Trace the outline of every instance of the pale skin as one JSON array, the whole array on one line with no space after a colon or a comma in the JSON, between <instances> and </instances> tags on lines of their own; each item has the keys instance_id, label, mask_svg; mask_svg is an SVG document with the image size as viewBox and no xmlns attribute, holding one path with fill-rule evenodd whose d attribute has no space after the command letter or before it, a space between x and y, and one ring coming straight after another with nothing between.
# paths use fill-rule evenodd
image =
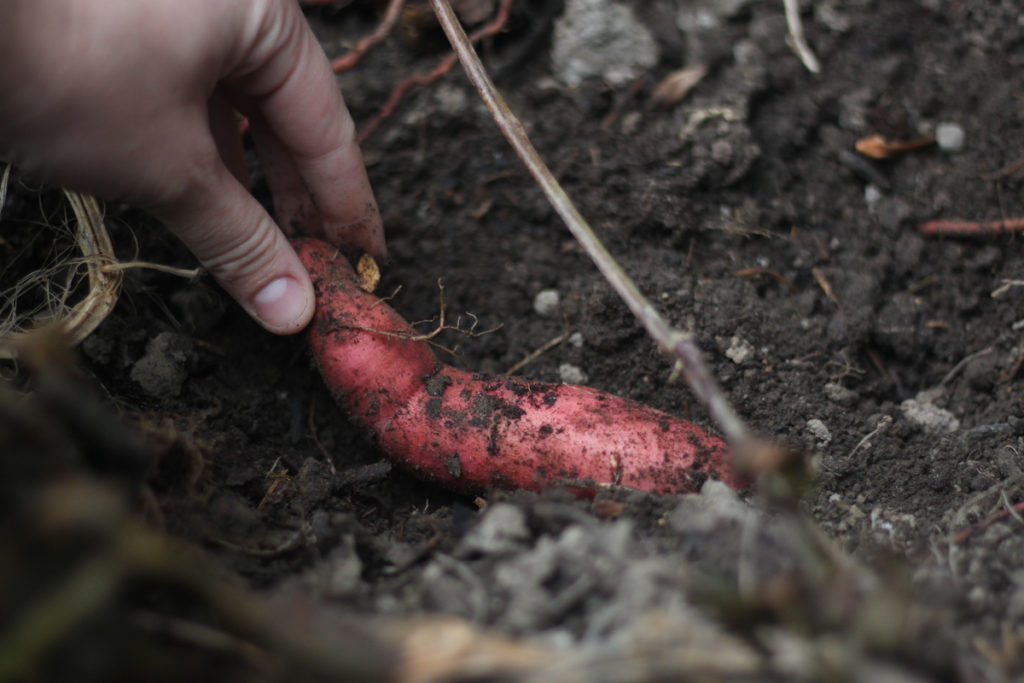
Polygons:
<instances>
[{"instance_id":1,"label":"pale skin","mask_svg":"<svg viewBox=\"0 0 1024 683\"><path fill-rule=\"evenodd\" d=\"M121 200L147 210L174 232L229 294L265 329L281 335L304 329L314 312L312 282L285 237L296 232L324 237L352 254L368 252L380 262L386 257L381 220L354 135L354 127L326 59L294 0L0 0L0 157L30 176L109 199ZM249 193L237 120L239 111L249 118L255 145L274 199L276 222Z\"/></svg>"}]
</instances>

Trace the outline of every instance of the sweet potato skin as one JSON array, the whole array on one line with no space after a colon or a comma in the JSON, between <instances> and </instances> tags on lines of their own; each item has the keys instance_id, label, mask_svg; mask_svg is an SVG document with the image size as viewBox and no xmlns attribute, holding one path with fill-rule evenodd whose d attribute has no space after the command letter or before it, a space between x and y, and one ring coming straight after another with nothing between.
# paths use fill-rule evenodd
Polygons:
<instances>
[{"instance_id":1,"label":"sweet potato skin","mask_svg":"<svg viewBox=\"0 0 1024 683\"><path fill-rule=\"evenodd\" d=\"M525 381L509 377L476 375L439 363L425 342L406 338L417 334L389 305L360 289L351 265L332 246L312 239L295 242L299 256L310 272L317 294L317 310L307 333L313 358L334 397L355 421L364 426L387 456L419 476L460 492L475 493L491 487L539 490L556 486L568 487L580 495L592 494L602 487L617 485L659 493L695 492L709 476L743 489L747 483L731 468L726 443L690 423L637 403L584 387Z\"/></svg>"}]
</instances>

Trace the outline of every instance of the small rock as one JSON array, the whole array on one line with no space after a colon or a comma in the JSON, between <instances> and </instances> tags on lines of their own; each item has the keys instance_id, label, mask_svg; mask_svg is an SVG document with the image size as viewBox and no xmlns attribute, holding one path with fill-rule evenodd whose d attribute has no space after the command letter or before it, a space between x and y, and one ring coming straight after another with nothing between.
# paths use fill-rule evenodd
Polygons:
<instances>
[{"instance_id":1,"label":"small rock","mask_svg":"<svg viewBox=\"0 0 1024 683\"><path fill-rule=\"evenodd\" d=\"M930 401L932 397L930 392L922 392L913 399L904 400L900 407L905 419L919 426L927 432L936 433L951 433L957 431L960 427L958 419L949 411L936 405Z\"/></svg>"},{"instance_id":2,"label":"small rock","mask_svg":"<svg viewBox=\"0 0 1024 683\"><path fill-rule=\"evenodd\" d=\"M531 537L525 515L520 508L508 503L495 503L490 506L477 525L464 536L456 552L458 557L466 557L476 554L490 555L517 552L523 549Z\"/></svg>"},{"instance_id":3,"label":"small rock","mask_svg":"<svg viewBox=\"0 0 1024 683\"><path fill-rule=\"evenodd\" d=\"M963 128L959 124L948 122L944 122L936 126L935 134L936 142L943 151L949 153L958 153L964 149L965 135Z\"/></svg>"},{"instance_id":4,"label":"small rock","mask_svg":"<svg viewBox=\"0 0 1024 683\"><path fill-rule=\"evenodd\" d=\"M868 210L874 212L878 203L883 198L883 193L878 187L873 184L869 184L865 187L864 194L864 198L868 208Z\"/></svg>"},{"instance_id":5,"label":"small rock","mask_svg":"<svg viewBox=\"0 0 1024 683\"><path fill-rule=\"evenodd\" d=\"M533 308L536 313L543 317L550 317L556 314L560 306L560 295L558 291L553 289L545 289L537 293L533 301Z\"/></svg>"},{"instance_id":6,"label":"small rock","mask_svg":"<svg viewBox=\"0 0 1024 683\"><path fill-rule=\"evenodd\" d=\"M569 87L577 87L588 77L599 77L613 87L626 84L657 63L658 59L657 45L652 35L635 17L630 7L613 0L568 0L564 14L556 21L551 52L554 75Z\"/></svg>"},{"instance_id":7,"label":"small rock","mask_svg":"<svg viewBox=\"0 0 1024 683\"><path fill-rule=\"evenodd\" d=\"M756 517L757 513L748 505L742 501L736 493L724 483L709 479L703 485L699 494L685 494L679 504L668 516L668 521L671 528L678 533L710 533L723 526L736 523L741 523Z\"/></svg>"},{"instance_id":8,"label":"small rock","mask_svg":"<svg viewBox=\"0 0 1024 683\"><path fill-rule=\"evenodd\" d=\"M827 445L833 439L830 431L823 421L817 418L807 420L806 425L808 430L820 446Z\"/></svg>"},{"instance_id":9,"label":"small rock","mask_svg":"<svg viewBox=\"0 0 1024 683\"><path fill-rule=\"evenodd\" d=\"M149 394L156 397L176 396L180 395L183 384L188 377L186 366L190 347L188 340L171 332L163 332L154 337L147 345L145 353L133 366L130 373L131 379L140 385Z\"/></svg>"},{"instance_id":10,"label":"small rock","mask_svg":"<svg viewBox=\"0 0 1024 683\"><path fill-rule=\"evenodd\" d=\"M574 332L568 337L567 343L571 346L575 348L581 348L584 343L584 339L583 335L579 332Z\"/></svg>"},{"instance_id":11,"label":"small rock","mask_svg":"<svg viewBox=\"0 0 1024 683\"><path fill-rule=\"evenodd\" d=\"M582 369L575 365L567 363L564 363L559 366L558 371L561 381L566 384L585 384L588 380L588 376Z\"/></svg>"},{"instance_id":12,"label":"small rock","mask_svg":"<svg viewBox=\"0 0 1024 683\"><path fill-rule=\"evenodd\" d=\"M831 382L824 385L824 393L828 399L838 404L845 406L852 406L857 400L857 394L851 390L838 383Z\"/></svg>"},{"instance_id":13,"label":"small rock","mask_svg":"<svg viewBox=\"0 0 1024 683\"><path fill-rule=\"evenodd\" d=\"M730 340L730 345L724 352L726 356L736 364L741 364L753 355L755 350L750 343L738 336L733 336Z\"/></svg>"}]
</instances>

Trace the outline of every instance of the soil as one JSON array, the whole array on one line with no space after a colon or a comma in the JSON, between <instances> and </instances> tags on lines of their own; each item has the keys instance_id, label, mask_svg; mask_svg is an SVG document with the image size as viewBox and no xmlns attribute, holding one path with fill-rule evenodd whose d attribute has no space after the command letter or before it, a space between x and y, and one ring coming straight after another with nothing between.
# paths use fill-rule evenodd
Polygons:
<instances>
[{"instance_id":1,"label":"soil","mask_svg":"<svg viewBox=\"0 0 1024 683\"><path fill-rule=\"evenodd\" d=\"M712 482L699 494L657 497L623 490L583 502L567 494L482 491L479 498L451 495L390 466L332 402L298 337L276 338L262 332L209 280L132 269L116 310L81 347L76 362L104 414L83 421L81 402L37 401L36 433L7 426L6 507L15 510L52 470L112 481L136 517L192 548L260 600L304 604L309 621L328 613L370 632L444 680L658 680L685 676L710 679L1009 680L1024 674L1024 535L1015 505L1023 502L1024 264L1017 234L931 236L917 226L935 218L998 220L1024 215L1024 125L1020 117L1024 32L1017 3L941 0L805 2L804 25L822 71L812 75L790 48L781 1L630 3L654 40L657 62L620 85L591 76L572 88L553 77L551 54L558 3L516 2L507 28L481 51L539 151L618 260L668 319L693 333L731 401L756 431L806 455L813 482L798 496L755 489L738 497ZM440 82L413 90L362 146L386 226L390 257L380 289L410 321L437 318L442 280L448 315L489 334L446 333L436 340L452 363L475 371L504 372L555 338L570 335L517 370L526 379L578 381L677 414L713 430L709 416L602 278L563 227L457 68ZM338 79L357 124L371 120L401 78L432 68L448 51L425 6L413 5L392 37ZM37 223L60 218L60 195L14 182L4 213L3 282L12 282L50 248ZM454 653L434 671L388 628L426 619L438 633L468 622L480 657L499 641L511 654L475 669ZM108 223L121 256L185 267L194 259L161 228L129 207L110 205ZM383 3L306 10L329 55L339 54L378 23ZM4 547L23 549L22 562L3 561L3 573L28 596L49 595L60 574L25 526ZM227 646L221 656L174 660L173 675L272 678L282 673ZM896 141L927 137L942 123L963 131L962 150L932 145L877 161L856 153L855 142L874 133ZM678 104L655 107L650 94L670 72L699 63L708 73ZM96 680L140 662L95 653L121 649L80 636L101 664L76 671ZM128 590L127 603L202 621L202 609ZM41 393L42 378L12 365L3 370L8 386ZM188 655L215 649L210 641L158 632ZM555 309L534 306L544 289L559 293ZM132 447L104 448L100 427ZM256 194L270 201L254 164Z\"/></svg>"}]
</instances>

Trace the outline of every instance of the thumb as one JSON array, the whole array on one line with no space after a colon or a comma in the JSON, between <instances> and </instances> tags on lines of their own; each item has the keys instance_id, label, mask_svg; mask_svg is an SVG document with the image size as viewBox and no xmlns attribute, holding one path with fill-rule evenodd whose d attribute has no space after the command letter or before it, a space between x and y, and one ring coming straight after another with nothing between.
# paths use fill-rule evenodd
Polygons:
<instances>
[{"instance_id":1,"label":"thumb","mask_svg":"<svg viewBox=\"0 0 1024 683\"><path fill-rule=\"evenodd\" d=\"M180 238L224 289L264 328L276 334L290 334L302 330L312 317L314 306L314 291L307 272L278 226L222 163L217 163L212 173L205 173L205 182L191 184L190 191L171 202L153 209L153 213Z\"/></svg>"}]
</instances>

